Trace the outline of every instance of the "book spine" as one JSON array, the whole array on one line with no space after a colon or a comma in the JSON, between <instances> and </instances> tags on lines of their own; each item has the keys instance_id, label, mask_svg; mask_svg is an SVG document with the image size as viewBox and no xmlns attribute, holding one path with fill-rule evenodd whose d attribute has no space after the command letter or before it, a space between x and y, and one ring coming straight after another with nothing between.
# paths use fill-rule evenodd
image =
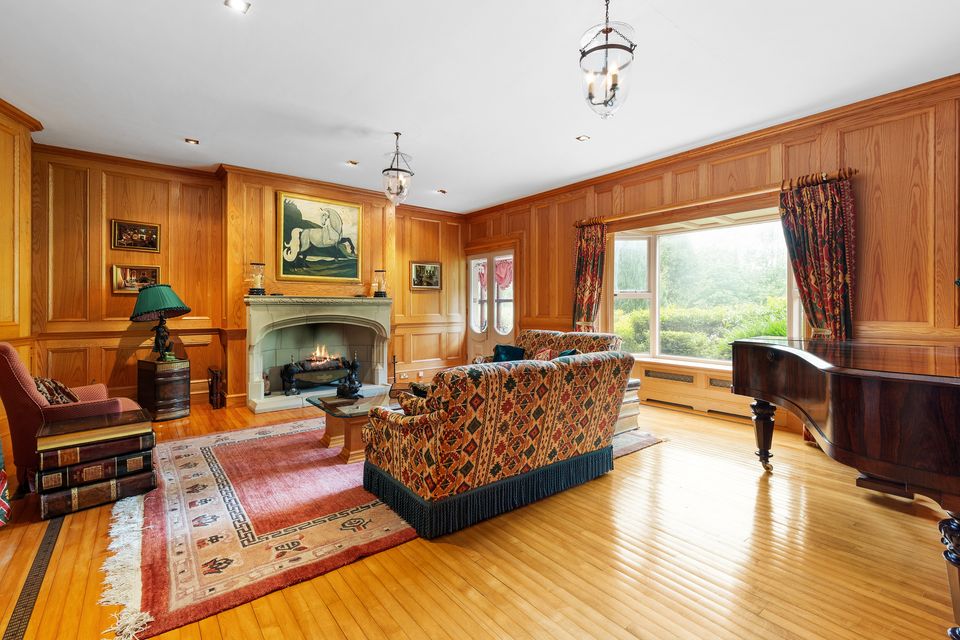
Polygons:
<instances>
[{"instance_id":1,"label":"book spine","mask_svg":"<svg viewBox=\"0 0 960 640\"><path fill-rule=\"evenodd\" d=\"M45 470L54 469L107 458L119 456L129 453L134 453L154 448L155 442L155 435L151 433L141 436L137 436L97 443L44 451L39 453L39 470Z\"/></svg>"},{"instance_id":2,"label":"book spine","mask_svg":"<svg viewBox=\"0 0 960 640\"><path fill-rule=\"evenodd\" d=\"M36 485L39 493L47 493L64 489L128 475L152 469L152 450L147 450L121 456L94 461L51 470L38 472Z\"/></svg>"},{"instance_id":3,"label":"book spine","mask_svg":"<svg viewBox=\"0 0 960 640\"><path fill-rule=\"evenodd\" d=\"M136 474L46 494L40 494L41 519L46 519L78 511L87 508L111 502L127 497L147 492L156 486L153 470Z\"/></svg>"}]
</instances>

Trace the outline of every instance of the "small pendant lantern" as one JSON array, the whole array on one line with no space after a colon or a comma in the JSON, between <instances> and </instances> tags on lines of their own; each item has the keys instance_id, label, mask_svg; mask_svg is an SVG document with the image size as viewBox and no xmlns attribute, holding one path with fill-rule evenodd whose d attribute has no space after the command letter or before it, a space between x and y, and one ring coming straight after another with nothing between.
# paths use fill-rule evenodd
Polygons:
<instances>
[{"instance_id":1,"label":"small pendant lantern","mask_svg":"<svg viewBox=\"0 0 960 640\"><path fill-rule=\"evenodd\" d=\"M400 132L394 132L395 138L395 152L386 155L390 162L388 167L382 171L383 179L383 186L385 194L394 205L402 203L408 195L411 183L411 179L414 174L410 165L411 157L399 151L399 142Z\"/></svg>"},{"instance_id":2,"label":"small pendant lantern","mask_svg":"<svg viewBox=\"0 0 960 640\"><path fill-rule=\"evenodd\" d=\"M580 66L584 76L583 90L586 102L590 108L604 119L611 117L623 104L627 98L629 86L628 67L633 62L636 45L633 41L634 33L632 26L622 22L611 22L609 16L609 0L605 0L606 11L605 22L588 29L581 39L580 50Z\"/></svg>"}]
</instances>

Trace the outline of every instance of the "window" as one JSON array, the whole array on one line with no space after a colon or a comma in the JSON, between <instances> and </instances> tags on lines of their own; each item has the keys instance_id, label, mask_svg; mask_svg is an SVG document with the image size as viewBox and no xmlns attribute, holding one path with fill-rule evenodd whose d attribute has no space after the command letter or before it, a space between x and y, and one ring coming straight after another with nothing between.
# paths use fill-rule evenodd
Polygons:
<instances>
[{"instance_id":1,"label":"window","mask_svg":"<svg viewBox=\"0 0 960 640\"><path fill-rule=\"evenodd\" d=\"M499 256L494 259L495 283L495 328L498 334L507 335L513 330L514 322L514 264L512 256Z\"/></svg>"},{"instance_id":2,"label":"window","mask_svg":"<svg viewBox=\"0 0 960 640\"><path fill-rule=\"evenodd\" d=\"M613 330L624 339L624 349L638 354L728 362L731 357L730 341L740 338L767 335L788 335L788 328L798 327L794 305L795 293L788 285L788 260L779 220L729 225L685 231L666 230L618 233L614 243L614 275Z\"/></svg>"},{"instance_id":3,"label":"window","mask_svg":"<svg viewBox=\"0 0 960 640\"><path fill-rule=\"evenodd\" d=\"M485 332L487 328L487 260L485 259L475 259L471 261L470 271L471 275L471 304L473 308L470 315L471 319L471 326L474 331L480 333Z\"/></svg>"}]
</instances>

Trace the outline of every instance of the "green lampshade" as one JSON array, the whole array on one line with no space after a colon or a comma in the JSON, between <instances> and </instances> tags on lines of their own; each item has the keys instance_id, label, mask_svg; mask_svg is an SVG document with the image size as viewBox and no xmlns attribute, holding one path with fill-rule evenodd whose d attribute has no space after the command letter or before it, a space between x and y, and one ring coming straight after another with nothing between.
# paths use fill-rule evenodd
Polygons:
<instances>
[{"instance_id":1,"label":"green lampshade","mask_svg":"<svg viewBox=\"0 0 960 640\"><path fill-rule=\"evenodd\" d=\"M143 287L140 291L133 311L129 319L134 322L148 322L160 320L161 314L165 318L177 317L191 311L172 290L169 284L158 284Z\"/></svg>"}]
</instances>

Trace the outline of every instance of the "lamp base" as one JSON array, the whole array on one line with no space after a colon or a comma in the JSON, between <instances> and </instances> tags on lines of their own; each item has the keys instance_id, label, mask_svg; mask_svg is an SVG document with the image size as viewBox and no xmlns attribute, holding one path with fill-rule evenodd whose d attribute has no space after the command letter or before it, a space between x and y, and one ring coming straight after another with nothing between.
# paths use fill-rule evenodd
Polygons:
<instances>
[{"instance_id":1,"label":"lamp base","mask_svg":"<svg viewBox=\"0 0 960 640\"><path fill-rule=\"evenodd\" d=\"M385 291L376 291L373 293L373 297L382 298L386 298L387 296L387 292Z\"/></svg>"},{"instance_id":2,"label":"lamp base","mask_svg":"<svg viewBox=\"0 0 960 640\"><path fill-rule=\"evenodd\" d=\"M265 288L248 288L248 295L253 296L263 296L267 294Z\"/></svg>"}]
</instances>

